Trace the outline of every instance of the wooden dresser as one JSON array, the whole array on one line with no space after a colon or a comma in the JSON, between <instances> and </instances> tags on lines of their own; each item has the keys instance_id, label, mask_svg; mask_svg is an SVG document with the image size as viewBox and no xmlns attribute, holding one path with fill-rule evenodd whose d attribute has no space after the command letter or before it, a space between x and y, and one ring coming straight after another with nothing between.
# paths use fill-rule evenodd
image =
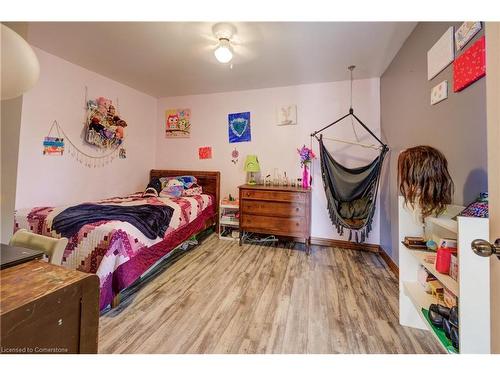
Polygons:
<instances>
[{"instance_id":1,"label":"wooden dresser","mask_svg":"<svg viewBox=\"0 0 500 375\"><path fill-rule=\"evenodd\" d=\"M246 184L239 186L240 212L240 246L242 243L243 236L245 231L266 234L271 234L296 238L304 239L308 254L310 250L311 232L311 190L293 187L254 185Z\"/></svg>"},{"instance_id":2,"label":"wooden dresser","mask_svg":"<svg viewBox=\"0 0 500 375\"><path fill-rule=\"evenodd\" d=\"M46 353L97 353L99 313L99 278L94 274L88 274L71 270L41 261L35 260L0 271L0 353L25 353L29 354Z\"/></svg>"}]
</instances>

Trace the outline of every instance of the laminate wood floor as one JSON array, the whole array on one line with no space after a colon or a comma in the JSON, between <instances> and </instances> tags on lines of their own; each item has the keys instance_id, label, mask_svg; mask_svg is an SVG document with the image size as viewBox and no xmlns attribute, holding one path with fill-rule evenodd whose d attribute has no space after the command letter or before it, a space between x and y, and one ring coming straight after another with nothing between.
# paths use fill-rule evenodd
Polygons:
<instances>
[{"instance_id":1,"label":"laminate wood floor","mask_svg":"<svg viewBox=\"0 0 500 375\"><path fill-rule=\"evenodd\" d=\"M313 246L311 255L307 256L303 250L253 245L238 246L237 242L223 241L212 235L147 284L128 301L100 318L99 349L100 353L440 353L440 349L428 332L403 327L398 324L398 282L380 257L374 253L343 249Z\"/></svg>"}]
</instances>

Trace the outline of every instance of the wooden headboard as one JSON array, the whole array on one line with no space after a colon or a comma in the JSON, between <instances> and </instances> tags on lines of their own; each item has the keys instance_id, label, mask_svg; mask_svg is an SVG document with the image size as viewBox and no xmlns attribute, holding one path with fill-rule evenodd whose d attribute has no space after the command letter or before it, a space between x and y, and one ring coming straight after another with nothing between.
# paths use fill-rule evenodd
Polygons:
<instances>
[{"instance_id":1,"label":"wooden headboard","mask_svg":"<svg viewBox=\"0 0 500 375\"><path fill-rule=\"evenodd\" d=\"M218 210L220 199L220 171L203 171L181 170L164 170L152 169L150 172L150 179L155 177L159 178L164 177L174 177L179 176L188 175L196 177L200 186L202 185L203 193L211 194L215 199L216 217L216 222L218 222Z\"/></svg>"}]
</instances>

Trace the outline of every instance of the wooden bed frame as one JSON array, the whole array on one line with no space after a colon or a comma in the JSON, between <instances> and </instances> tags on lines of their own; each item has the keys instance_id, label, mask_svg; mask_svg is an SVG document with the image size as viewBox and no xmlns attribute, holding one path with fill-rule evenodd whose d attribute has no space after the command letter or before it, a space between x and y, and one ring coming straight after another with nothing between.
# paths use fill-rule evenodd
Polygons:
<instances>
[{"instance_id":1,"label":"wooden bed frame","mask_svg":"<svg viewBox=\"0 0 500 375\"><path fill-rule=\"evenodd\" d=\"M218 231L220 192L220 172L216 171L202 171L180 170L164 170L152 169L150 172L150 180L153 178L170 177L174 177L187 175L196 177L197 179L198 185L202 186L203 192L204 193L212 195L214 198L215 211L213 216L209 217L205 222L203 230L201 232L213 226L216 234ZM127 289L123 290L114 297L110 308L116 308L120 303L122 299L123 293ZM146 273L151 272L148 269ZM132 287L136 287L133 284Z\"/></svg>"},{"instance_id":2,"label":"wooden bed frame","mask_svg":"<svg viewBox=\"0 0 500 375\"><path fill-rule=\"evenodd\" d=\"M207 221L205 228L207 228L212 225L215 225L215 231L218 231L220 192L220 171L203 171L181 170L168 170L152 169L150 172L150 178L173 177L187 175L196 177L198 181L198 185L202 186L203 193L209 194L214 197L215 211L214 216Z\"/></svg>"}]
</instances>

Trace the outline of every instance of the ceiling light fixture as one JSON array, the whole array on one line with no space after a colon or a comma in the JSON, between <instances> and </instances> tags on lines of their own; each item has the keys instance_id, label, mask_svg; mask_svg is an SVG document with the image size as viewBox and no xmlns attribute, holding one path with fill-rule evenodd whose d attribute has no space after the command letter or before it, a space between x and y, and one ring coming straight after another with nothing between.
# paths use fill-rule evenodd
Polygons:
<instances>
[{"instance_id":1,"label":"ceiling light fixture","mask_svg":"<svg viewBox=\"0 0 500 375\"><path fill-rule=\"evenodd\" d=\"M227 63L231 61L233 56L229 39L224 38L220 38L218 47L215 49L214 54L217 60L221 63Z\"/></svg>"},{"instance_id":2,"label":"ceiling light fixture","mask_svg":"<svg viewBox=\"0 0 500 375\"><path fill-rule=\"evenodd\" d=\"M236 29L233 25L226 23L218 23L213 26L213 32L218 41L218 45L214 51L214 55L219 62L225 64L231 61L233 57L233 50L231 44L231 37L236 33Z\"/></svg>"}]
</instances>

